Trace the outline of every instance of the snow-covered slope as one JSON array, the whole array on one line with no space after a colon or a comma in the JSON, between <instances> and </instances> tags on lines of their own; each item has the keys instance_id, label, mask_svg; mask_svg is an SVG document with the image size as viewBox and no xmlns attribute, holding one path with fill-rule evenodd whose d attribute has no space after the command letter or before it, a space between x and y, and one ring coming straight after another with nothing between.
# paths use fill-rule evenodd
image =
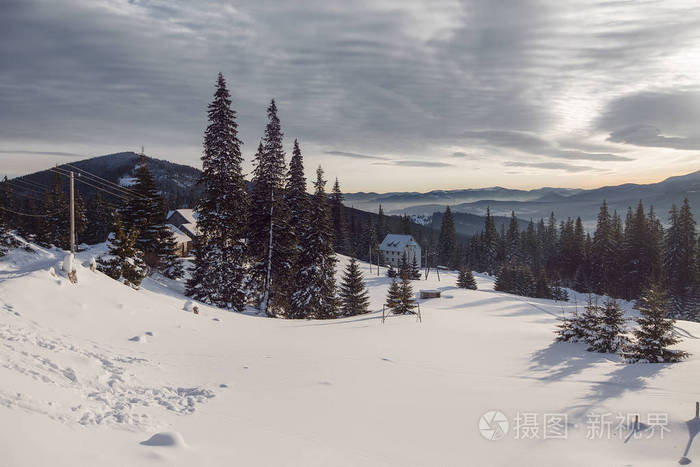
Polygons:
<instances>
[{"instance_id":1,"label":"snow-covered slope","mask_svg":"<svg viewBox=\"0 0 700 467\"><path fill-rule=\"evenodd\" d=\"M237 465L361 466L514 465L672 465L684 454L688 440L686 421L693 418L700 370L700 324L679 322L678 329L686 338L681 347L696 355L678 365L624 365L614 355L588 354L581 345L552 343L557 314L570 311L574 305L494 293L490 277L477 276L479 291L457 290L451 272L414 283L416 288L440 288L444 297L421 302L422 324L413 316L389 317L383 324L380 310L389 281L362 265L371 294L373 314L331 321L287 321L226 312L200 305L198 316L190 311L180 283L149 278L138 292L86 268L91 252L79 254L78 284L73 285L59 271L62 252L41 250L34 255L17 249L0 261L0 466ZM645 424L650 414L668 414L665 436L645 430L632 437L626 424L618 426L614 416L637 412ZM487 440L479 429L479 418L489 410L501 410L509 422L509 432L499 441ZM543 439L545 414L566 414L569 439ZM612 436L589 440L592 416L612 413ZM537 417L538 439L515 439L532 432L516 425L516 415ZM686 457L694 459L700 455L700 446L692 444Z\"/></svg>"}]
</instances>

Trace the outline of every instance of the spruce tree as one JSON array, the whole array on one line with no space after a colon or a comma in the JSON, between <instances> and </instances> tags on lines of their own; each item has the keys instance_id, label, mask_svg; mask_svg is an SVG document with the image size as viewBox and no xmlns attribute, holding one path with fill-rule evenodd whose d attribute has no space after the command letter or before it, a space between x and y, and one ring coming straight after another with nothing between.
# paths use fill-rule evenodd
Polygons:
<instances>
[{"instance_id":1,"label":"spruce tree","mask_svg":"<svg viewBox=\"0 0 700 467\"><path fill-rule=\"evenodd\" d=\"M285 206L289 211L289 219L290 233L292 237L291 244L295 247L292 249L293 257L290 264L295 264L299 249L299 244L305 228L309 221L309 198L306 188L306 179L304 174L303 157L297 140L295 138L294 145L293 154L290 160L284 195Z\"/></svg>"},{"instance_id":2,"label":"spruce tree","mask_svg":"<svg viewBox=\"0 0 700 467\"><path fill-rule=\"evenodd\" d=\"M398 274L400 278L408 278L410 279L411 272L410 271L410 266L408 261L406 252L404 251L403 253L400 261L398 270Z\"/></svg>"},{"instance_id":3,"label":"spruce tree","mask_svg":"<svg viewBox=\"0 0 700 467\"><path fill-rule=\"evenodd\" d=\"M486 272L492 275L498 270L498 236L494 220L490 213L490 207L487 207L487 211L485 219L484 237L483 241L484 251L484 268Z\"/></svg>"},{"instance_id":4,"label":"spruce tree","mask_svg":"<svg viewBox=\"0 0 700 467\"><path fill-rule=\"evenodd\" d=\"M398 314L401 307L401 293L400 286L394 275L394 279L392 281L387 293L387 298L385 303L385 307L391 312L395 314Z\"/></svg>"},{"instance_id":5,"label":"spruce tree","mask_svg":"<svg viewBox=\"0 0 700 467\"><path fill-rule=\"evenodd\" d=\"M337 253L346 255L350 254L350 242L347 221L345 211L343 204L343 197L337 177L333 186L331 197L331 210L334 235L334 248Z\"/></svg>"},{"instance_id":6,"label":"spruce tree","mask_svg":"<svg viewBox=\"0 0 700 467\"><path fill-rule=\"evenodd\" d=\"M333 230L327 196L324 188L326 182L323 178L323 171L319 165L317 172L317 177L314 183L315 191L311 199L309 214L313 222L308 223L301 241L296 273L292 283L292 289L288 317L293 318L304 318L327 319L336 317L338 305L334 275L336 260L333 249Z\"/></svg>"},{"instance_id":7,"label":"spruce tree","mask_svg":"<svg viewBox=\"0 0 700 467\"><path fill-rule=\"evenodd\" d=\"M158 269L165 276L171 279L176 279L181 278L184 274L184 270L181 258L177 255L177 242L173 232L165 225L161 224L156 231L156 241L158 245L157 258Z\"/></svg>"},{"instance_id":8,"label":"spruce tree","mask_svg":"<svg viewBox=\"0 0 700 467\"><path fill-rule=\"evenodd\" d=\"M398 309L395 310L394 313L401 314L413 313L417 305L411 283L408 277L403 277L399 286L399 294L400 300Z\"/></svg>"},{"instance_id":9,"label":"spruce tree","mask_svg":"<svg viewBox=\"0 0 700 467\"><path fill-rule=\"evenodd\" d=\"M416 255L413 255L412 260L410 266L409 274L409 278L412 280L419 280L421 277L421 272L418 266Z\"/></svg>"},{"instance_id":10,"label":"spruce tree","mask_svg":"<svg viewBox=\"0 0 700 467\"><path fill-rule=\"evenodd\" d=\"M97 261L98 269L114 279L134 288L138 289L143 279L146 275L146 265L143 259L143 252L135 247L139 233L137 229L127 232L123 227L120 216L116 214L114 224L114 233L110 238L108 243L109 255L100 257Z\"/></svg>"},{"instance_id":11,"label":"spruce tree","mask_svg":"<svg viewBox=\"0 0 700 467\"><path fill-rule=\"evenodd\" d=\"M616 263L617 251L614 238L615 234L615 227L609 212L606 201L604 201L599 212L596 230L594 234L591 253L592 273L591 281L595 291L598 293L604 293L612 290L613 276L619 272L615 269Z\"/></svg>"},{"instance_id":12,"label":"spruce tree","mask_svg":"<svg viewBox=\"0 0 700 467\"><path fill-rule=\"evenodd\" d=\"M350 260L343 275L339 290L341 313L346 316L352 316L368 312L369 302L369 296L365 286L363 277L355 258L353 256Z\"/></svg>"},{"instance_id":13,"label":"spruce tree","mask_svg":"<svg viewBox=\"0 0 700 467\"><path fill-rule=\"evenodd\" d=\"M88 201L86 210L87 222L86 232L83 236L84 241L89 244L94 244L106 241L114 221L113 217L114 213L113 209L106 205L103 199L102 194L98 192L96 196L92 198Z\"/></svg>"},{"instance_id":14,"label":"spruce tree","mask_svg":"<svg viewBox=\"0 0 700 467\"><path fill-rule=\"evenodd\" d=\"M243 282L246 260L244 241L247 230L247 206L246 185L241 168L242 158L235 111L231 109L231 99L223 76L219 73L213 101L208 106L208 125L204 135L203 169L199 184L204 188L195 208L199 233L195 250L195 258L186 292L188 296L221 307L227 307L237 311L243 311L246 300Z\"/></svg>"},{"instance_id":15,"label":"spruce tree","mask_svg":"<svg viewBox=\"0 0 700 467\"><path fill-rule=\"evenodd\" d=\"M646 363L671 363L681 361L689 356L687 352L667 348L676 344L680 341L673 333L674 320L667 318L669 310L669 302L666 293L658 286L652 286L644 291L636 304L636 308L641 316L637 320L638 328L633 331L635 339L626 351L625 356L628 362L633 363L639 362Z\"/></svg>"},{"instance_id":16,"label":"spruce tree","mask_svg":"<svg viewBox=\"0 0 700 467\"><path fill-rule=\"evenodd\" d=\"M600 310L599 322L595 330L594 336L591 335L589 351L605 353L616 353L623 349L628 343L628 339L625 335L626 332L624 312L617 302L613 299L608 299Z\"/></svg>"},{"instance_id":17,"label":"spruce tree","mask_svg":"<svg viewBox=\"0 0 700 467\"><path fill-rule=\"evenodd\" d=\"M453 218L450 207L447 206L442 218L438 243L438 260L440 265L444 265L449 267L453 266L454 260L454 255L456 247L456 232Z\"/></svg>"},{"instance_id":18,"label":"spruce tree","mask_svg":"<svg viewBox=\"0 0 700 467\"><path fill-rule=\"evenodd\" d=\"M282 145L283 135L277 113L277 107L273 98L267 109L268 120L263 139L254 158L255 167L253 172L248 247L251 263L250 276L252 292L256 303L261 312L269 316L285 315L288 307L294 250L293 242L295 238L289 223L289 211L285 205L284 196L285 176L285 155Z\"/></svg>"},{"instance_id":19,"label":"spruce tree","mask_svg":"<svg viewBox=\"0 0 700 467\"><path fill-rule=\"evenodd\" d=\"M510 221L505 240L505 261L510 263L515 262L520 262L521 260L520 232L519 227L519 222L513 210L512 212Z\"/></svg>"},{"instance_id":20,"label":"spruce tree","mask_svg":"<svg viewBox=\"0 0 700 467\"><path fill-rule=\"evenodd\" d=\"M595 303L590 295L587 304L585 307L583 312L580 317L580 328L583 334L583 340L589 345L589 349L597 341L602 318L602 308L598 303L596 298Z\"/></svg>"},{"instance_id":21,"label":"spruce tree","mask_svg":"<svg viewBox=\"0 0 700 467\"><path fill-rule=\"evenodd\" d=\"M462 267L459 272L457 280L457 287L462 288L473 290L477 290L477 285L474 277L470 269Z\"/></svg>"},{"instance_id":22,"label":"spruce tree","mask_svg":"<svg viewBox=\"0 0 700 467\"><path fill-rule=\"evenodd\" d=\"M145 155L141 154L133 175L136 182L129 188L135 193L120 212L124 229L128 231L140 231L139 236L136 241L136 247L144 252L147 264L153 267L157 266L157 256L159 248L158 239L158 229L164 222L165 213L161 211L163 200L156 186L155 181L148 167L148 162Z\"/></svg>"},{"instance_id":23,"label":"spruce tree","mask_svg":"<svg viewBox=\"0 0 700 467\"><path fill-rule=\"evenodd\" d=\"M559 318L560 322L555 332L556 336L556 341L561 342L572 342L570 343L586 342L588 333L583 321L582 316L577 309L569 316Z\"/></svg>"},{"instance_id":24,"label":"spruce tree","mask_svg":"<svg viewBox=\"0 0 700 467\"><path fill-rule=\"evenodd\" d=\"M680 210L673 206L670 213L670 225L667 232L664 260L664 267L668 288L671 298L672 316L691 320L694 316L696 310L692 310L690 304L696 288L698 268L697 261L697 250L698 246L694 219L687 198L686 198Z\"/></svg>"}]
</instances>

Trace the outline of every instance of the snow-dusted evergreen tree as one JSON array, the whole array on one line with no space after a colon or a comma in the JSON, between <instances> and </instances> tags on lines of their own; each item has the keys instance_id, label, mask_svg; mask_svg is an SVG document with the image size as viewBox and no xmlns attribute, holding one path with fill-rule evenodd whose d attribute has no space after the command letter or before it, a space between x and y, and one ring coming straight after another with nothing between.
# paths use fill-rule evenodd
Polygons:
<instances>
[{"instance_id":1,"label":"snow-dusted evergreen tree","mask_svg":"<svg viewBox=\"0 0 700 467\"><path fill-rule=\"evenodd\" d=\"M157 268L167 277L173 279L181 278L184 274L184 270L181 258L177 254L177 242L172 231L165 225L159 225L156 235L156 241L158 245L157 260Z\"/></svg>"},{"instance_id":2,"label":"snow-dusted evergreen tree","mask_svg":"<svg viewBox=\"0 0 700 467\"><path fill-rule=\"evenodd\" d=\"M414 255L411 262L410 266L409 277L412 280L419 280L421 277L421 272L417 262L417 257Z\"/></svg>"},{"instance_id":3,"label":"snow-dusted evergreen tree","mask_svg":"<svg viewBox=\"0 0 700 467\"><path fill-rule=\"evenodd\" d=\"M365 286L363 276L356 260L353 256L348 264L344 273L339 289L339 294L341 306L341 313L346 316L352 316L368 312L369 298L367 290Z\"/></svg>"},{"instance_id":4,"label":"snow-dusted evergreen tree","mask_svg":"<svg viewBox=\"0 0 700 467\"><path fill-rule=\"evenodd\" d=\"M346 255L350 254L350 241L345 209L343 205L343 197L338 179L336 177L331 196L331 209L334 234L334 248L337 253Z\"/></svg>"},{"instance_id":5,"label":"snow-dusted evergreen tree","mask_svg":"<svg viewBox=\"0 0 700 467\"><path fill-rule=\"evenodd\" d=\"M387 298L385 303L385 307L391 312L397 314L401 306L401 292L400 288L399 283L396 279L396 276L393 276L393 279L389 288L387 292Z\"/></svg>"},{"instance_id":6,"label":"snow-dusted evergreen tree","mask_svg":"<svg viewBox=\"0 0 700 467\"><path fill-rule=\"evenodd\" d=\"M293 290L291 295L290 306L288 314L290 318L304 318L327 319L337 317L338 300L336 296L335 271L336 260L333 249L333 230L323 176L323 171L319 165L314 184L315 191L310 201L309 218L314 221L308 222L300 243L300 252L297 264L297 270L292 283Z\"/></svg>"},{"instance_id":7,"label":"snow-dusted evergreen tree","mask_svg":"<svg viewBox=\"0 0 700 467\"><path fill-rule=\"evenodd\" d=\"M145 155L141 154L133 175L136 182L129 188L135 193L120 212L124 229L128 231L140 231L139 235L136 241L136 247L143 251L147 264L153 267L157 266L159 243L158 228L163 225L165 214L162 210L163 200L155 185L155 181L148 167L148 162Z\"/></svg>"},{"instance_id":8,"label":"snow-dusted evergreen tree","mask_svg":"<svg viewBox=\"0 0 700 467\"><path fill-rule=\"evenodd\" d=\"M231 99L223 76L219 74L214 98L208 109L209 123L205 132L202 162L203 170L199 183L205 188L195 208L198 219L199 234L195 251L195 260L187 286L187 296L221 307L226 307L242 312L246 299L243 283L246 259L244 242L247 225L247 208L246 185L241 168L242 158L235 111L231 109Z\"/></svg>"},{"instance_id":9,"label":"snow-dusted evergreen tree","mask_svg":"<svg viewBox=\"0 0 700 467\"><path fill-rule=\"evenodd\" d=\"M285 171L285 155L282 145L282 133L274 98L267 110L268 121L263 139L254 158L255 167L253 172L248 243L249 253L252 264L250 270L251 290L257 305L262 312L269 316L283 315L288 307L290 283L292 273L293 247L294 237L289 226L289 213L284 201Z\"/></svg>"},{"instance_id":10,"label":"snow-dusted evergreen tree","mask_svg":"<svg viewBox=\"0 0 700 467\"><path fill-rule=\"evenodd\" d=\"M652 286L644 291L637 303L635 308L642 314L637 320L638 328L633 331L635 339L625 352L625 356L628 362L633 363L637 362L648 363L671 363L681 361L689 356L687 352L667 348L678 343L679 339L673 335L674 320L667 318L669 310L669 302L666 293L658 286Z\"/></svg>"},{"instance_id":11,"label":"snow-dusted evergreen tree","mask_svg":"<svg viewBox=\"0 0 700 467\"><path fill-rule=\"evenodd\" d=\"M569 316L559 318L560 322L555 332L556 336L556 341L563 342L585 342L588 333L583 323L581 314L576 310Z\"/></svg>"},{"instance_id":12,"label":"snow-dusted evergreen tree","mask_svg":"<svg viewBox=\"0 0 700 467\"><path fill-rule=\"evenodd\" d=\"M467 268L462 267L459 272L457 280L457 287L462 288L473 290L477 290L477 285L474 277L471 270Z\"/></svg>"},{"instance_id":13,"label":"snow-dusted evergreen tree","mask_svg":"<svg viewBox=\"0 0 700 467\"><path fill-rule=\"evenodd\" d=\"M98 269L112 278L132 287L138 289L143 279L146 275L146 265L143 259L143 252L135 247L136 240L139 234L138 230L134 230L127 232L123 227L119 214L115 215L114 232L110 237L108 244L109 254L98 258L97 263Z\"/></svg>"},{"instance_id":14,"label":"snow-dusted evergreen tree","mask_svg":"<svg viewBox=\"0 0 700 467\"><path fill-rule=\"evenodd\" d=\"M398 273L396 269L394 268L392 264L390 264L387 270L387 276L391 278L395 278L398 277Z\"/></svg>"},{"instance_id":15,"label":"snow-dusted evergreen tree","mask_svg":"<svg viewBox=\"0 0 700 467\"><path fill-rule=\"evenodd\" d=\"M603 307L599 305L597 299L595 301L589 296L587 304L580 316L580 325L584 335L584 341L591 346L597 340L602 318Z\"/></svg>"},{"instance_id":16,"label":"snow-dusted evergreen tree","mask_svg":"<svg viewBox=\"0 0 700 467\"><path fill-rule=\"evenodd\" d=\"M400 299L398 308L394 309L394 313L398 314L402 314L413 313L417 305L411 283L409 277L402 277L399 287L399 295Z\"/></svg>"},{"instance_id":17,"label":"snow-dusted evergreen tree","mask_svg":"<svg viewBox=\"0 0 700 467\"><path fill-rule=\"evenodd\" d=\"M577 308L570 316L560 318L560 323L556 332L556 340L563 342L582 342L586 343L590 346L595 341L600 323L601 307L589 296L587 303L584 309L583 313L579 313Z\"/></svg>"},{"instance_id":18,"label":"snow-dusted evergreen tree","mask_svg":"<svg viewBox=\"0 0 700 467\"><path fill-rule=\"evenodd\" d=\"M613 299L608 299L600 310L599 322L595 331L595 335L591 336L589 350L590 351L605 353L616 353L623 349L630 340L625 336L626 330L624 312L617 302Z\"/></svg>"},{"instance_id":19,"label":"snow-dusted evergreen tree","mask_svg":"<svg viewBox=\"0 0 700 467\"><path fill-rule=\"evenodd\" d=\"M295 265L299 250L299 243L305 228L309 221L309 198L306 188L306 179L304 174L303 157L297 140L295 138L294 145L293 154L290 160L289 167L284 195L285 204L289 212L289 219L290 233L292 236L293 256L290 260L291 264Z\"/></svg>"},{"instance_id":20,"label":"snow-dusted evergreen tree","mask_svg":"<svg viewBox=\"0 0 700 467\"><path fill-rule=\"evenodd\" d=\"M410 269L410 264L409 264L406 252L404 251L401 258L397 272L399 277L404 278L410 278L411 274Z\"/></svg>"}]
</instances>

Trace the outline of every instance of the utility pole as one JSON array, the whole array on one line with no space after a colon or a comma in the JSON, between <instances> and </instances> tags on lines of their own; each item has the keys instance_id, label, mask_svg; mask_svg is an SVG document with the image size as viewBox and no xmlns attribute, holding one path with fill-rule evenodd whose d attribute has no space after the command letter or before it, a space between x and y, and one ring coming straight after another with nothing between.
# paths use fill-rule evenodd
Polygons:
<instances>
[{"instance_id":1,"label":"utility pole","mask_svg":"<svg viewBox=\"0 0 700 467\"><path fill-rule=\"evenodd\" d=\"M70 243L71 253L75 255L75 213L74 190L74 172L70 170Z\"/></svg>"}]
</instances>

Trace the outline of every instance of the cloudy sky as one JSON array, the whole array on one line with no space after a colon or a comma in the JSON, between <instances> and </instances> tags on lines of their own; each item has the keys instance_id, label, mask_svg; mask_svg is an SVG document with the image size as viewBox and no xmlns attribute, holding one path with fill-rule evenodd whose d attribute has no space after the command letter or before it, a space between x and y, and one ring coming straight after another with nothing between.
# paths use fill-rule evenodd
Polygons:
<instances>
[{"instance_id":1,"label":"cloudy sky","mask_svg":"<svg viewBox=\"0 0 700 467\"><path fill-rule=\"evenodd\" d=\"M137 149L143 144L151 156L198 166L207 105L219 70L227 78L239 120L247 169L265 124L265 109L271 97L277 100L289 152L294 137L300 140L309 173L320 162L330 177L339 176L345 191L420 191L497 185L518 188L545 186L590 187L627 182L649 182L700 169L700 9L696 0L625 1L443 0L267 1L123 0L1 0L0 11L0 174L16 175L90 156Z\"/></svg>"}]
</instances>

